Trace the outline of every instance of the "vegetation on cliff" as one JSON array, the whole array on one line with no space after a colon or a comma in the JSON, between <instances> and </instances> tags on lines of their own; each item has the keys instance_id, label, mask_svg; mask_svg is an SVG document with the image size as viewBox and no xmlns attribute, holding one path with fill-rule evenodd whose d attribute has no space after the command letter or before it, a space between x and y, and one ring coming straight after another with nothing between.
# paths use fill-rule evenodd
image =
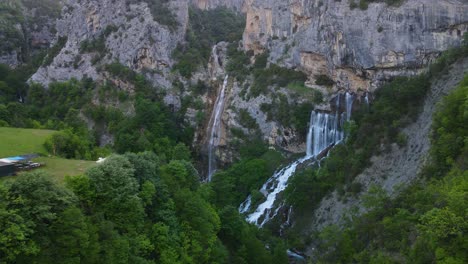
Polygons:
<instances>
[{"instance_id":1,"label":"vegetation on cliff","mask_svg":"<svg viewBox=\"0 0 468 264\"><path fill-rule=\"evenodd\" d=\"M242 15L225 8L218 8L211 10L203 11L196 9L189 9L189 24L186 35L186 41L182 44L174 51L173 56L178 62L173 69L178 71L183 76L189 78L199 67L207 65L211 52L212 46L222 41L231 42L239 41L242 37L243 29L245 25L245 20Z\"/></svg>"}]
</instances>

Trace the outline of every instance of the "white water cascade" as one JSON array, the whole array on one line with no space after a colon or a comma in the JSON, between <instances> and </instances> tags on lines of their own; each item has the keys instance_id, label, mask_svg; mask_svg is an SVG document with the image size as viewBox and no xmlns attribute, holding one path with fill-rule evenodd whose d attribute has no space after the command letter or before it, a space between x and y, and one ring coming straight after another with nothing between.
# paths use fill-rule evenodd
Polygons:
<instances>
[{"instance_id":1,"label":"white water cascade","mask_svg":"<svg viewBox=\"0 0 468 264\"><path fill-rule=\"evenodd\" d=\"M297 160L283 168L275 172L273 176L261 187L260 192L266 195L266 200L257 207L255 211L247 216L248 221L257 225L262 226L271 219L275 217L281 207L274 208L277 195L286 189L289 178L294 174L299 165L311 159L315 159L329 148L343 140L344 138L343 126L344 122L344 115L346 115L346 121L349 121L351 114L354 97L351 93L346 93L345 101L346 105L345 113L340 113L340 95L337 96L337 109L334 114L312 111L310 120L309 129L307 137L307 147L306 156ZM252 203L250 195L239 207L239 213L245 213L249 211Z\"/></svg>"},{"instance_id":2,"label":"white water cascade","mask_svg":"<svg viewBox=\"0 0 468 264\"><path fill-rule=\"evenodd\" d=\"M224 79L222 87L220 92L216 99L215 106L212 113L209 124L208 128L211 129L209 134L208 149L208 175L207 180L211 181L212 176L216 170L216 157L215 153L216 149L220 142L221 130L221 120L224 109L225 96L225 92L228 82L228 75L226 75Z\"/></svg>"}]
</instances>

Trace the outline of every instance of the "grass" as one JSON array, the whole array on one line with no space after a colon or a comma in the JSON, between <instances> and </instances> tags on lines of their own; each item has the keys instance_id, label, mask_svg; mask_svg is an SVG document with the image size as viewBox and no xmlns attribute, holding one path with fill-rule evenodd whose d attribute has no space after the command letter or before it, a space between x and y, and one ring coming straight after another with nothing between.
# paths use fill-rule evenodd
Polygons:
<instances>
[{"instance_id":1,"label":"grass","mask_svg":"<svg viewBox=\"0 0 468 264\"><path fill-rule=\"evenodd\" d=\"M33 161L43 163L46 165L40 169L47 172L57 180L61 183L66 176L74 176L79 175L84 173L87 169L96 164L96 161L77 160L73 160L60 158L56 157L39 157Z\"/></svg>"},{"instance_id":2,"label":"grass","mask_svg":"<svg viewBox=\"0 0 468 264\"><path fill-rule=\"evenodd\" d=\"M48 156L43 144L48 137L56 131L51 130L29 129L14 128L0 127L0 158L25 154L36 153L42 155L32 161L43 163L46 165L40 169L46 172L59 182L63 182L64 176L74 176L82 174L90 167L96 163L94 161L74 160ZM14 179L16 177L2 177L0 180Z\"/></svg>"},{"instance_id":3,"label":"grass","mask_svg":"<svg viewBox=\"0 0 468 264\"><path fill-rule=\"evenodd\" d=\"M44 147L43 144L50 135L55 132L52 130L26 129L0 127L0 158L11 156L34 153L41 154L45 155L47 152Z\"/></svg>"}]
</instances>

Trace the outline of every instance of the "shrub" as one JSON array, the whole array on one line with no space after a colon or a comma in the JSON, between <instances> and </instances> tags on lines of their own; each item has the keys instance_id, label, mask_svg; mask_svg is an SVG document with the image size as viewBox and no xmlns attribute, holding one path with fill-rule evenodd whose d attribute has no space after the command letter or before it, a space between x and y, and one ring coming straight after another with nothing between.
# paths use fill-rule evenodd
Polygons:
<instances>
[{"instance_id":1,"label":"shrub","mask_svg":"<svg viewBox=\"0 0 468 264\"><path fill-rule=\"evenodd\" d=\"M241 125L251 130L255 130L259 129L259 127L256 121L249 113L246 109L240 109L239 112L239 121Z\"/></svg>"},{"instance_id":2,"label":"shrub","mask_svg":"<svg viewBox=\"0 0 468 264\"><path fill-rule=\"evenodd\" d=\"M211 10L204 11L190 8L189 11L189 25L186 34L186 43L177 47L174 51L173 56L178 62L172 69L179 71L183 77L190 78L193 72L201 65L207 65L211 52L211 47L215 44L221 41L235 42L241 39L245 23L245 20L243 16L226 8L218 8Z\"/></svg>"},{"instance_id":3,"label":"shrub","mask_svg":"<svg viewBox=\"0 0 468 264\"><path fill-rule=\"evenodd\" d=\"M67 42L68 38L66 37L59 37L59 38L56 44L49 50L48 54L45 58L43 64L43 65L47 66L51 64L52 63L54 58L57 56L64 47Z\"/></svg>"},{"instance_id":4,"label":"shrub","mask_svg":"<svg viewBox=\"0 0 468 264\"><path fill-rule=\"evenodd\" d=\"M334 85L334 81L329 77L326 75L317 75L319 76L315 76L316 80L315 82L317 85L330 86Z\"/></svg>"}]
</instances>

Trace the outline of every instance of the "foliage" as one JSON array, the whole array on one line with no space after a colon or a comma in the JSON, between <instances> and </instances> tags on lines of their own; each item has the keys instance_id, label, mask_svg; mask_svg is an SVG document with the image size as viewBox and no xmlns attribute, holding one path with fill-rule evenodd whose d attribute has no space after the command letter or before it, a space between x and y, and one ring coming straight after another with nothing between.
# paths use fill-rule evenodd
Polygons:
<instances>
[{"instance_id":1,"label":"foliage","mask_svg":"<svg viewBox=\"0 0 468 264\"><path fill-rule=\"evenodd\" d=\"M244 26L244 19L241 15L226 8L220 8L204 11L190 8L189 13L189 24L186 35L186 43L177 47L172 56L178 61L173 69L179 71L181 75L187 78L191 77L192 73L201 65L207 65L211 52L211 47L215 44L221 41L233 42L241 39Z\"/></svg>"},{"instance_id":2,"label":"foliage","mask_svg":"<svg viewBox=\"0 0 468 264\"><path fill-rule=\"evenodd\" d=\"M66 42L67 44L68 38L66 37L59 37L56 44L49 50L47 55L44 59L44 63L43 64L44 66L48 66L52 63L54 59L60 52L65 46Z\"/></svg>"},{"instance_id":3,"label":"foliage","mask_svg":"<svg viewBox=\"0 0 468 264\"><path fill-rule=\"evenodd\" d=\"M237 80L244 80L246 76L250 74L248 66L250 63L250 58L243 50L239 49L237 43L232 43L228 45L227 53L229 60L226 66L226 72L231 76L236 77Z\"/></svg>"},{"instance_id":4,"label":"foliage","mask_svg":"<svg viewBox=\"0 0 468 264\"><path fill-rule=\"evenodd\" d=\"M248 111L244 109L240 109L239 112L239 121L241 125L249 129L250 130L257 130L259 129L259 125L257 124L256 119L252 117Z\"/></svg>"},{"instance_id":5,"label":"foliage","mask_svg":"<svg viewBox=\"0 0 468 264\"><path fill-rule=\"evenodd\" d=\"M456 165L463 170L468 167L468 112L468 76L467 74L459 86L454 92L445 97L439 110L434 117L434 128L432 138L432 165L426 171L426 175L430 177L438 176L439 177L445 174L451 167Z\"/></svg>"},{"instance_id":6,"label":"foliage","mask_svg":"<svg viewBox=\"0 0 468 264\"><path fill-rule=\"evenodd\" d=\"M184 112L174 113L169 106L164 104L162 94L148 83L143 76L118 63L113 63L102 67L111 75L127 82L134 87L134 94L130 95L126 92L116 93L117 89L111 82L107 82L103 85L99 86L88 78L78 81L74 79L61 83L50 83L48 90L37 84L32 84L29 88L28 95L24 103L17 103L13 91L5 94L5 100L7 104L0 104L0 122L4 125L63 130L47 143L48 149L52 154L69 158L81 158L94 160L101 156L106 156L107 150L97 147L100 143L100 135L111 132L115 137L113 149L119 152L153 150L162 156L170 159L173 154L173 148L180 142L190 146L192 134L185 120ZM124 101L130 98L134 105L135 114L127 117L120 108L110 106L115 100ZM0 78L8 81L8 87L16 83L21 83L22 80L17 80L14 73L8 67L0 67ZM83 120L83 115L97 123L96 130L88 130L88 126ZM184 159L188 159L179 146L178 154ZM101 102L97 103L91 99L100 97Z\"/></svg>"},{"instance_id":7,"label":"foliage","mask_svg":"<svg viewBox=\"0 0 468 264\"><path fill-rule=\"evenodd\" d=\"M307 78L305 74L299 71L294 70L281 67L275 64L271 64L268 68L261 68L255 69L253 73L255 78L253 83L250 89L250 95L256 97L262 94L268 94L268 86L272 85L278 87L287 87L291 83L304 83Z\"/></svg>"},{"instance_id":8,"label":"foliage","mask_svg":"<svg viewBox=\"0 0 468 264\"><path fill-rule=\"evenodd\" d=\"M367 10L368 8L369 3L376 2L384 2L390 6L396 6L400 5L403 1L404 0L359 0L359 4L356 4L355 0L350 0L350 5L351 9L356 8L358 5L361 10Z\"/></svg>"},{"instance_id":9,"label":"foliage","mask_svg":"<svg viewBox=\"0 0 468 264\"><path fill-rule=\"evenodd\" d=\"M11 69L6 65L0 64L0 104L6 104L12 102L16 102L24 100L27 94L28 86L26 82L29 78L37 69L42 63L42 56L37 56L28 64L26 64L15 69Z\"/></svg>"},{"instance_id":10,"label":"foliage","mask_svg":"<svg viewBox=\"0 0 468 264\"><path fill-rule=\"evenodd\" d=\"M149 8L154 20L159 23L168 27L170 31L174 31L178 29L179 23L177 19L176 14L171 10L169 0L143 0L143 2L146 2ZM137 0L127 0L126 4L128 5L141 2Z\"/></svg>"},{"instance_id":11,"label":"foliage","mask_svg":"<svg viewBox=\"0 0 468 264\"><path fill-rule=\"evenodd\" d=\"M24 22L25 19L21 11L21 6L19 2L15 1L3 1L0 4L0 54L8 53L17 49L23 47L24 39L22 32L15 27L19 23Z\"/></svg>"},{"instance_id":12,"label":"foliage","mask_svg":"<svg viewBox=\"0 0 468 264\"><path fill-rule=\"evenodd\" d=\"M131 153L124 156L111 156L102 163L88 170L85 175L67 178L65 187L56 184L48 179L48 175L41 173L31 173L22 175L15 181L4 184L0 181L0 255L4 263L50 263L54 261L63 263L231 263L287 263L284 244L276 240L270 240L271 250L267 249L261 239L267 236L245 222L234 207L228 206L221 208L213 206L208 198L214 193L209 185L200 185L197 172L189 162L179 160L163 163L154 153L147 152L137 154ZM246 174L242 181L252 180ZM255 170L256 164L252 163L250 168Z\"/></svg>"},{"instance_id":13,"label":"foliage","mask_svg":"<svg viewBox=\"0 0 468 264\"><path fill-rule=\"evenodd\" d=\"M57 132L52 135L45 141L44 145L48 152L54 155L66 158L85 159L97 159L96 155L92 155L91 151L92 151L93 144L91 140L81 137L74 133L70 130L65 130L63 131Z\"/></svg>"},{"instance_id":14,"label":"foliage","mask_svg":"<svg viewBox=\"0 0 468 264\"><path fill-rule=\"evenodd\" d=\"M331 86L335 83L334 82L331 78L326 75L320 75L316 76L316 82L314 82L318 85Z\"/></svg>"},{"instance_id":15,"label":"foliage","mask_svg":"<svg viewBox=\"0 0 468 264\"><path fill-rule=\"evenodd\" d=\"M362 263L375 263L376 259L386 259L392 263L398 263L402 261L413 263L428 263L432 262L451 263L464 263L468 256L463 234L467 229L465 212L467 208L462 198L468 189L468 174L455 167L441 179L434 180L429 183L416 182L392 201L382 190L377 190L368 197L372 202L367 204L370 211L357 218L343 230L335 230L336 234L333 240L333 244L325 243L326 239L331 240L330 235L326 233L326 229L319 235L321 238L319 244L320 252L330 252L320 257L323 262L337 262L335 256L343 256L341 263L357 262Z\"/></svg>"},{"instance_id":16,"label":"foliage","mask_svg":"<svg viewBox=\"0 0 468 264\"><path fill-rule=\"evenodd\" d=\"M268 121L274 120L278 122L285 127L294 127L302 137L306 137L308 125L310 121L310 113L313 108L313 104L308 102L299 104L295 102L289 103L289 102L286 96L282 94L278 94L272 101L270 104L264 103L260 105L260 110L266 114Z\"/></svg>"}]
</instances>

